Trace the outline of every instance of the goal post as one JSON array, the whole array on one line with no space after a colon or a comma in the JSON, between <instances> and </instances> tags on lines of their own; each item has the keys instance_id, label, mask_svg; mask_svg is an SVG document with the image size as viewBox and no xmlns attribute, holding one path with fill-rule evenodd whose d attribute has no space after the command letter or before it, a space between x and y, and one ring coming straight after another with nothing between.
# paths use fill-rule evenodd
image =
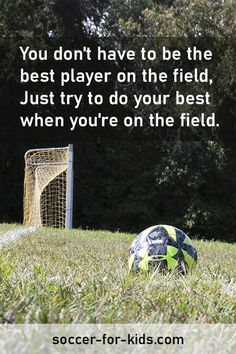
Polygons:
<instances>
[{"instance_id":1,"label":"goal post","mask_svg":"<svg viewBox=\"0 0 236 354\"><path fill-rule=\"evenodd\" d=\"M66 210L65 227L68 228L72 228L73 220L73 146L71 143L68 147L68 160L67 179L66 199Z\"/></svg>"},{"instance_id":2,"label":"goal post","mask_svg":"<svg viewBox=\"0 0 236 354\"><path fill-rule=\"evenodd\" d=\"M25 157L24 195L24 224L28 225L43 226L48 226L58 228L72 228L73 224L73 145L68 145L70 146L58 148L32 149L26 152Z\"/></svg>"}]
</instances>

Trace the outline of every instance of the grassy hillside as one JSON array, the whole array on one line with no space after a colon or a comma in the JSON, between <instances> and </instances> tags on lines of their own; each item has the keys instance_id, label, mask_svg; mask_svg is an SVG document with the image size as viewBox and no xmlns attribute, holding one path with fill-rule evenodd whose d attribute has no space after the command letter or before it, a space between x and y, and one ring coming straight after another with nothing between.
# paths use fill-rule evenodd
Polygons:
<instances>
[{"instance_id":1,"label":"grassy hillside","mask_svg":"<svg viewBox=\"0 0 236 354\"><path fill-rule=\"evenodd\" d=\"M184 277L171 273L167 275L156 274L154 278L151 274L129 274L127 270L127 260L128 250L134 235L96 231L40 229L34 233L23 237L4 247L0 252L0 322L20 323L24 322L63 323L96 323L166 322L191 323L236 323L236 245L213 242L195 241L199 256L198 266L193 274ZM4 231L8 230L10 226L4 225L0 229L0 238Z\"/></svg>"}]
</instances>

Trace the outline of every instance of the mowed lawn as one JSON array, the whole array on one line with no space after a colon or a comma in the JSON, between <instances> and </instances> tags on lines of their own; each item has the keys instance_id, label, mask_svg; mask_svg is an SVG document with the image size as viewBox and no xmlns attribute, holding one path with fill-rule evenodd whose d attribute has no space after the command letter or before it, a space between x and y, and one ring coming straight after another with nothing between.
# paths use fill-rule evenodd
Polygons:
<instances>
[{"instance_id":1,"label":"mowed lawn","mask_svg":"<svg viewBox=\"0 0 236 354\"><path fill-rule=\"evenodd\" d=\"M135 235L102 231L39 229L37 231L3 247L0 251L0 322L11 323L132 323L140 322L147 323L161 322L166 323L236 323L236 245L217 242L195 241L199 257L198 267L193 273L186 276L180 276L174 273L164 274L138 274L129 273L127 268L128 250ZM0 229L0 236L11 227L16 227L3 225Z\"/></svg>"}]
</instances>

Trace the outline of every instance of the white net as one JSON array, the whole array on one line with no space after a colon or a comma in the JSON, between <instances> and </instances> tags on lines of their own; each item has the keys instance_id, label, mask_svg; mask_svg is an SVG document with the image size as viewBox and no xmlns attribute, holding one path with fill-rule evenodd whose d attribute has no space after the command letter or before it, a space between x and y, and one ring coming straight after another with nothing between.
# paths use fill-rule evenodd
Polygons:
<instances>
[{"instance_id":1,"label":"white net","mask_svg":"<svg viewBox=\"0 0 236 354\"><path fill-rule=\"evenodd\" d=\"M24 191L24 224L31 225L57 227L61 228L65 227L66 217L66 202L67 180L69 151L68 146L64 148L54 148L33 150L29 150L25 155L25 168Z\"/></svg>"}]
</instances>

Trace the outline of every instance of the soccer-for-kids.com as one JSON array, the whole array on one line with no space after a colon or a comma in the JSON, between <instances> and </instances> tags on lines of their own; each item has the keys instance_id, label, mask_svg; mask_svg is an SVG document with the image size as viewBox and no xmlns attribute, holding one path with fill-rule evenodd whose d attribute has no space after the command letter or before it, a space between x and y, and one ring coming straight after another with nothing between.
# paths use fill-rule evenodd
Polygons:
<instances>
[{"instance_id":1,"label":"soccer-for-kids.com","mask_svg":"<svg viewBox=\"0 0 236 354\"><path fill-rule=\"evenodd\" d=\"M8 354L30 353L216 353L236 353L236 224L235 220L236 206L236 73L236 6L234 0L162 0L105 0L100 2L93 0L13 1L2 1L0 16L0 81L1 157L0 188L1 192L0 215L0 352Z\"/></svg>"}]
</instances>

